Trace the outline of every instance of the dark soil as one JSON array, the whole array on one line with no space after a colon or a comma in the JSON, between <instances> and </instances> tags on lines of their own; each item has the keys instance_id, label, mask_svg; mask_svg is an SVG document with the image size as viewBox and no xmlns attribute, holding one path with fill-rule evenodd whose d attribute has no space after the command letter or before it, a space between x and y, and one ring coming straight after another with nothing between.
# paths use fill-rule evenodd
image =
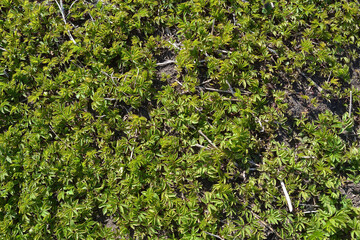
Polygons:
<instances>
[{"instance_id":1,"label":"dark soil","mask_svg":"<svg viewBox=\"0 0 360 240\"><path fill-rule=\"evenodd\" d=\"M162 87L166 85L174 86L177 91L181 93L181 86L177 78L178 74L177 70L175 69L176 65L175 62L174 63L170 63L163 66L158 66L157 69L156 78L154 81L154 87L157 91L161 91ZM164 48L165 49L160 49L160 53L159 54L154 56L157 61L157 63L163 63L169 60L175 61L175 55L171 50Z\"/></svg>"},{"instance_id":2,"label":"dark soil","mask_svg":"<svg viewBox=\"0 0 360 240\"><path fill-rule=\"evenodd\" d=\"M360 207L360 183L354 184L356 183L350 182L346 183L340 188L340 190L341 194L345 195L348 200L349 198L352 202L354 207Z\"/></svg>"}]
</instances>

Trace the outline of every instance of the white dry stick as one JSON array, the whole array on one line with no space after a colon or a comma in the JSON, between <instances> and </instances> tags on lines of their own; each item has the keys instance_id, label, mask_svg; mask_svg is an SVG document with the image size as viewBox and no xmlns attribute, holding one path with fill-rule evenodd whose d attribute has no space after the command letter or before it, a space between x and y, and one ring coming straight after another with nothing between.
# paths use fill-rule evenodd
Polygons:
<instances>
[{"instance_id":1,"label":"white dry stick","mask_svg":"<svg viewBox=\"0 0 360 240\"><path fill-rule=\"evenodd\" d=\"M181 46L180 48L181 44L171 43L173 42L168 41L171 45L175 47L176 49L181 50Z\"/></svg>"},{"instance_id":2,"label":"white dry stick","mask_svg":"<svg viewBox=\"0 0 360 240\"><path fill-rule=\"evenodd\" d=\"M159 63L155 64L158 66L164 66L175 63L175 61L173 60L166 60L166 61Z\"/></svg>"},{"instance_id":3,"label":"white dry stick","mask_svg":"<svg viewBox=\"0 0 360 240\"><path fill-rule=\"evenodd\" d=\"M275 54L276 55L278 55L276 51L273 49L269 47L267 47L269 51Z\"/></svg>"},{"instance_id":4,"label":"white dry stick","mask_svg":"<svg viewBox=\"0 0 360 240\"><path fill-rule=\"evenodd\" d=\"M259 118L255 117L257 120L262 129L261 132L264 132L265 130L265 129L261 122Z\"/></svg>"},{"instance_id":5,"label":"white dry stick","mask_svg":"<svg viewBox=\"0 0 360 240\"><path fill-rule=\"evenodd\" d=\"M230 53L231 55L232 51L222 50L221 51L220 49L215 51L226 54Z\"/></svg>"},{"instance_id":6,"label":"white dry stick","mask_svg":"<svg viewBox=\"0 0 360 240\"><path fill-rule=\"evenodd\" d=\"M320 93L324 90L310 77L306 75L302 72L300 70L300 75L301 75L306 79L310 79L311 81L318 90Z\"/></svg>"},{"instance_id":7,"label":"white dry stick","mask_svg":"<svg viewBox=\"0 0 360 240\"><path fill-rule=\"evenodd\" d=\"M8 51L4 48L0 47L0 50L4 51Z\"/></svg>"},{"instance_id":8,"label":"white dry stick","mask_svg":"<svg viewBox=\"0 0 360 240\"><path fill-rule=\"evenodd\" d=\"M332 73L332 71L331 71L327 80L328 81L329 81Z\"/></svg>"},{"instance_id":9,"label":"white dry stick","mask_svg":"<svg viewBox=\"0 0 360 240\"><path fill-rule=\"evenodd\" d=\"M257 167L260 167L260 165L251 160L248 160L249 163Z\"/></svg>"},{"instance_id":10,"label":"white dry stick","mask_svg":"<svg viewBox=\"0 0 360 240\"><path fill-rule=\"evenodd\" d=\"M205 233L213 237L217 238L221 240L223 240L225 239L219 236L205 231Z\"/></svg>"},{"instance_id":11,"label":"white dry stick","mask_svg":"<svg viewBox=\"0 0 360 240\"><path fill-rule=\"evenodd\" d=\"M312 213L316 213L317 211L318 210L314 210L312 211L308 211L302 212L305 214Z\"/></svg>"},{"instance_id":12,"label":"white dry stick","mask_svg":"<svg viewBox=\"0 0 360 240\"><path fill-rule=\"evenodd\" d=\"M260 120L260 119L253 114L252 115L258 122L262 129L261 132L264 132L265 130L265 129Z\"/></svg>"},{"instance_id":13,"label":"white dry stick","mask_svg":"<svg viewBox=\"0 0 360 240\"><path fill-rule=\"evenodd\" d=\"M303 156L299 158L308 159L314 159L316 157L312 156Z\"/></svg>"},{"instance_id":14,"label":"white dry stick","mask_svg":"<svg viewBox=\"0 0 360 240\"><path fill-rule=\"evenodd\" d=\"M210 35L213 35L214 31L215 19L213 19L211 31Z\"/></svg>"},{"instance_id":15,"label":"white dry stick","mask_svg":"<svg viewBox=\"0 0 360 240\"><path fill-rule=\"evenodd\" d=\"M219 149L218 148L205 134L200 130L197 131L212 145L215 149Z\"/></svg>"},{"instance_id":16,"label":"white dry stick","mask_svg":"<svg viewBox=\"0 0 360 240\"><path fill-rule=\"evenodd\" d=\"M200 85L204 85L212 81L214 79L209 79L205 81L200 84Z\"/></svg>"},{"instance_id":17,"label":"white dry stick","mask_svg":"<svg viewBox=\"0 0 360 240\"><path fill-rule=\"evenodd\" d=\"M60 0L60 3L56 0L55 1L58 6L62 16L63 20L66 26L66 23L67 25L66 18L64 12L62 0ZM76 46L77 44L75 40L71 34L70 30L68 30L68 34L70 38L73 42Z\"/></svg>"},{"instance_id":18,"label":"white dry stick","mask_svg":"<svg viewBox=\"0 0 360 240\"><path fill-rule=\"evenodd\" d=\"M74 2L70 5L67 16L66 17L68 16L72 7L78 0L74 0L76 1L72 1Z\"/></svg>"},{"instance_id":19,"label":"white dry stick","mask_svg":"<svg viewBox=\"0 0 360 240\"><path fill-rule=\"evenodd\" d=\"M288 204L289 212L292 212L293 210L292 204L289 196L284 183L285 182L281 181L281 185L286 199Z\"/></svg>"},{"instance_id":20,"label":"white dry stick","mask_svg":"<svg viewBox=\"0 0 360 240\"><path fill-rule=\"evenodd\" d=\"M183 86L183 84L179 81L176 79L174 80L181 86Z\"/></svg>"},{"instance_id":21,"label":"white dry stick","mask_svg":"<svg viewBox=\"0 0 360 240\"><path fill-rule=\"evenodd\" d=\"M114 85L119 86L115 83L114 79L120 79L116 77L113 77L114 72L110 75L103 71L100 72L107 76L111 79Z\"/></svg>"},{"instance_id":22,"label":"white dry stick","mask_svg":"<svg viewBox=\"0 0 360 240\"><path fill-rule=\"evenodd\" d=\"M234 96L235 93L232 87L228 81L227 79L226 82L232 95Z\"/></svg>"},{"instance_id":23,"label":"white dry stick","mask_svg":"<svg viewBox=\"0 0 360 240\"><path fill-rule=\"evenodd\" d=\"M352 107L352 91L350 91L350 97L349 110L349 119L351 117Z\"/></svg>"},{"instance_id":24,"label":"white dry stick","mask_svg":"<svg viewBox=\"0 0 360 240\"><path fill-rule=\"evenodd\" d=\"M131 149L130 159L133 159L134 148Z\"/></svg>"},{"instance_id":25,"label":"white dry stick","mask_svg":"<svg viewBox=\"0 0 360 240\"><path fill-rule=\"evenodd\" d=\"M209 149L209 148L199 144L194 144L196 145L192 145L192 147L199 147L200 148Z\"/></svg>"},{"instance_id":26,"label":"white dry stick","mask_svg":"<svg viewBox=\"0 0 360 240\"><path fill-rule=\"evenodd\" d=\"M49 126L51 131L54 133L57 138L69 148L74 150L74 148L66 143L65 141L60 138L53 128L51 124Z\"/></svg>"}]
</instances>

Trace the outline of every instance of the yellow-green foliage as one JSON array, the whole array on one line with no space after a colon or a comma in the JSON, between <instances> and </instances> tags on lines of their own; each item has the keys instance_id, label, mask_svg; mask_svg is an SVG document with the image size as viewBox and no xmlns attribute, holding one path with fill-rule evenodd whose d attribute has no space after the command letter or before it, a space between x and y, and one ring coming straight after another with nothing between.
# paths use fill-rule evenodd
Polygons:
<instances>
[{"instance_id":1,"label":"yellow-green foliage","mask_svg":"<svg viewBox=\"0 0 360 240\"><path fill-rule=\"evenodd\" d=\"M86 1L66 0L25 1L19 0L0 0L0 239L7 239L199 239L360 239L359 211L339 190L347 182L359 182L359 92L354 75L359 68L359 40L360 10L358 1L309 0L265 2L261 0L90 0ZM290 212L280 182L285 184L294 210Z\"/></svg>"}]
</instances>

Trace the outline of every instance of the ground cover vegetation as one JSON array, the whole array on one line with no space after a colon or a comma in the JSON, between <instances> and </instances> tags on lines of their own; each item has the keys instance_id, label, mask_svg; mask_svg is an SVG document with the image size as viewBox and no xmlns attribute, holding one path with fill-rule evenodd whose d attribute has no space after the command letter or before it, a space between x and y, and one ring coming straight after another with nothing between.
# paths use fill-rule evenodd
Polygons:
<instances>
[{"instance_id":1,"label":"ground cover vegetation","mask_svg":"<svg viewBox=\"0 0 360 240\"><path fill-rule=\"evenodd\" d=\"M359 39L360 11L358 1L307 0L266 2L259 0L97 0L50 0L40 1L0 0L0 239L360 239L359 133L360 95Z\"/></svg>"}]
</instances>

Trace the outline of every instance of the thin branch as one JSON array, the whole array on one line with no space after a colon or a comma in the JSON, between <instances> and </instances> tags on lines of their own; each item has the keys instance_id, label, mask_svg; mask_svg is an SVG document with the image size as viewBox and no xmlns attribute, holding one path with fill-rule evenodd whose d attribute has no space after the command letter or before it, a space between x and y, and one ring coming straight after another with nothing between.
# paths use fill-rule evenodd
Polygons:
<instances>
[{"instance_id":1,"label":"thin branch","mask_svg":"<svg viewBox=\"0 0 360 240\"><path fill-rule=\"evenodd\" d=\"M242 100L234 98L222 98L222 100L231 101L238 102L242 102Z\"/></svg>"},{"instance_id":2,"label":"thin branch","mask_svg":"<svg viewBox=\"0 0 360 240\"><path fill-rule=\"evenodd\" d=\"M50 130L54 133L57 138L69 148L74 150L74 148L69 145L64 141L60 138L54 130L51 124L49 124Z\"/></svg>"},{"instance_id":3,"label":"thin branch","mask_svg":"<svg viewBox=\"0 0 360 240\"><path fill-rule=\"evenodd\" d=\"M206 135L200 130L197 131L212 145L215 149L219 150L219 149Z\"/></svg>"},{"instance_id":4,"label":"thin branch","mask_svg":"<svg viewBox=\"0 0 360 240\"><path fill-rule=\"evenodd\" d=\"M130 159L133 159L134 150L134 146L132 149L130 147L131 150Z\"/></svg>"},{"instance_id":5,"label":"thin branch","mask_svg":"<svg viewBox=\"0 0 360 240\"><path fill-rule=\"evenodd\" d=\"M261 225L263 225L263 226L268 228L269 229L280 239L282 239L282 237L269 225L265 222L261 220L261 219L257 214L250 210L250 211L256 219L258 219Z\"/></svg>"},{"instance_id":6,"label":"thin branch","mask_svg":"<svg viewBox=\"0 0 360 240\"><path fill-rule=\"evenodd\" d=\"M302 212L305 214L312 213L316 213L317 211L318 210L314 210L312 211L308 211Z\"/></svg>"},{"instance_id":7,"label":"thin branch","mask_svg":"<svg viewBox=\"0 0 360 240\"><path fill-rule=\"evenodd\" d=\"M93 23L94 21L94 19L91 14L90 11L88 13L92 21Z\"/></svg>"},{"instance_id":8,"label":"thin branch","mask_svg":"<svg viewBox=\"0 0 360 240\"><path fill-rule=\"evenodd\" d=\"M62 0L60 0L60 4L57 0L54 1L56 2L58 6L64 22L66 26L66 23L67 25L65 14L64 16L64 11L63 7Z\"/></svg>"},{"instance_id":9,"label":"thin branch","mask_svg":"<svg viewBox=\"0 0 360 240\"><path fill-rule=\"evenodd\" d=\"M0 50L4 51L8 51L4 48L0 47Z\"/></svg>"},{"instance_id":10,"label":"thin branch","mask_svg":"<svg viewBox=\"0 0 360 240\"><path fill-rule=\"evenodd\" d=\"M298 205L302 206L306 206L315 207L319 207L319 205L313 204L305 204L301 203Z\"/></svg>"},{"instance_id":11,"label":"thin branch","mask_svg":"<svg viewBox=\"0 0 360 240\"><path fill-rule=\"evenodd\" d=\"M110 75L107 73L103 71L100 72L102 73L110 78L111 78L112 81L115 86L117 86L119 85L114 82L114 78L119 79L118 77L113 77L113 73Z\"/></svg>"},{"instance_id":12,"label":"thin branch","mask_svg":"<svg viewBox=\"0 0 360 240\"><path fill-rule=\"evenodd\" d=\"M265 129L260 120L260 119L253 114L252 113L253 116L258 122L262 129L261 132L264 132L265 130Z\"/></svg>"},{"instance_id":13,"label":"thin branch","mask_svg":"<svg viewBox=\"0 0 360 240\"><path fill-rule=\"evenodd\" d=\"M260 165L251 160L248 160L249 163L257 167L260 167Z\"/></svg>"},{"instance_id":14,"label":"thin branch","mask_svg":"<svg viewBox=\"0 0 360 240\"><path fill-rule=\"evenodd\" d=\"M352 91L350 91L350 97L349 110L349 119L351 117L352 107Z\"/></svg>"},{"instance_id":15,"label":"thin branch","mask_svg":"<svg viewBox=\"0 0 360 240\"><path fill-rule=\"evenodd\" d=\"M200 49L201 53L202 51L206 57L209 57L208 53L204 50Z\"/></svg>"},{"instance_id":16,"label":"thin branch","mask_svg":"<svg viewBox=\"0 0 360 240\"><path fill-rule=\"evenodd\" d=\"M268 50L276 55L278 55L277 52L273 49L269 47L267 47Z\"/></svg>"},{"instance_id":17,"label":"thin branch","mask_svg":"<svg viewBox=\"0 0 360 240\"><path fill-rule=\"evenodd\" d=\"M259 118L256 117L257 120L262 129L261 132L265 132L265 129L261 122Z\"/></svg>"},{"instance_id":18,"label":"thin branch","mask_svg":"<svg viewBox=\"0 0 360 240\"><path fill-rule=\"evenodd\" d=\"M231 93L233 96L235 92L234 91L232 87L228 81L227 79L226 82L229 87Z\"/></svg>"},{"instance_id":19,"label":"thin branch","mask_svg":"<svg viewBox=\"0 0 360 240\"><path fill-rule=\"evenodd\" d=\"M137 73L134 84L136 85L134 86L136 86L138 78L139 72L139 68L137 68Z\"/></svg>"},{"instance_id":20,"label":"thin branch","mask_svg":"<svg viewBox=\"0 0 360 240\"><path fill-rule=\"evenodd\" d=\"M209 79L205 81L200 84L201 85L207 84L208 83L212 81L214 79Z\"/></svg>"},{"instance_id":21,"label":"thin branch","mask_svg":"<svg viewBox=\"0 0 360 240\"><path fill-rule=\"evenodd\" d=\"M173 43L169 41L168 41L172 46L179 50L181 50L180 46L182 45L180 44ZM179 46L178 47L178 45L179 45Z\"/></svg>"},{"instance_id":22,"label":"thin branch","mask_svg":"<svg viewBox=\"0 0 360 240\"><path fill-rule=\"evenodd\" d=\"M221 90L212 88L204 87L198 87L198 88L206 90L211 91L222 93L226 93L231 94L231 92L229 91Z\"/></svg>"},{"instance_id":23,"label":"thin branch","mask_svg":"<svg viewBox=\"0 0 360 240\"><path fill-rule=\"evenodd\" d=\"M9 77L9 76L6 70L4 69L3 75L5 75L8 79Z\"/></svg>"},{"instance_id":24,"label":"thin branch","mask_svg":"<svg viewBox=\"0 0 360 240\"><path fill-rule=\"evenodd\" d=\"M76 1L72 1L74 2L70 5L67 16L66 17L68 16L72 7L78 0L74 0Z\"/></svg>"},{"instance_id":25,"label":"thin branch","mask_svg":"<svg viewBox=\"0 0 360 240\"><path fill-rule=\"evenodd\" d=\"M66 18L64 12L62 0L60 0L60 3L56 0L55 1L57 4L61 13L63 20L65 24L65 27L67 23ZM70 38L73 42L76 46L77 44L75 40L71 34L70 30L68 30L68 34Z\"/></svg>"},{"instance_id":26,"label":"thin branch","mask_svg":"<svg viewBox=\"0 0 360 240\"><path fill-rule=\"evenodd\" d=\"M261 219L257 214L253 212L250 206L247 206L247 207L256 219L258 219L261 225L262 225L266 228L267 228L275 234L278 238L278 239L282 239L282 238L279 233L276 232L270 225L263 221ZM239 200L242 202L245 204L245 201L243 200Z\"/></svg>"},{"instance_id":27,"label":"thin branch","mask_svg":"<svg viewBox=\"0 0 360 240\"><path fill-rule=\"evenodd\" d=\"M216 238L223 240L225 240L225 239L217 235L204 231L205 233Z\"/></svg>"},{"instance_id":28,"label":"thin branch","mask_svg":"<svg viewBox=\"0 0 360 240\"><path fill-rule=\"evenodd\" d=\"M183 84L179 81L176 79L174 80L181 86L183 86Z\"/></svg>"},{"instance_id":29,"label":"thin branch","mask_svg":"<svg viewBox=\"0 0 360 240\"><path fill-rule=\"evenodd\" d=\"M285 197L288 204L289 212L292 212L293 210L292 204L288 193L286 189L285 185L283 181L281 181L281 184Z\"/></svg>"},{"instance_id":30,"label":"thin branch","mask_svg":"<svg viewBox=\"0 0 360 240\"><path fill-rule=\"evenodd\" d=\"M215 19L213 19L211 31L210 35L213 35L214 31Z\"/></svg>"},{"instance_id":31,"label":"thin branch","mask_svg":"<svg viewBox=\"0 0 360 240\"><path fill-rule=\"evenodd\" d=\"M324 90L310 77L306 75L302 72L300 70L300 76L301 74L304 78L309 79L311 80L320 93Z\"/></svg>"},{"instance_id":32,"label":"thin branch","mask_svg":"<svg viewBox=\"0 0 360 240\"><path fill-rule=\"evenodd\" d=\"M216 51L216 52L220 53L229 54L227 53L232 53L232 51L224 50L219 50L221 49L217 50Z\"/></svg>"},{"instance_id":33,"label":"thin branch","mask_svg":"<svg viewBox=\"0 0 360 240\"><path fill-rule=\"evenodd\" d=\"M331 71L327 80L328 81L329 81L332 74L332 71Z\"/></svg>"},{"instance_id":34,"label":"thin branch","mask_svg":"<svg viewBox=\"0 0 360 240\"><path fill-rule=\"evenodd\" d=\"M190 147L197 147L206 149L210 149L209 148L199 144L195 144Z\"/></svg>"},{"instance_id":35,"label":"thin branch","mask_svg":"<svg viewBox=\"0 0 360 240\"><path fill-rule=\"evenodd\" d=\"M164 66L175 63L175 61L173 60L166 60L166 61L159 63L155 64L158 66Z\"/></svg>"},{"instance_id":36,"label":"thin branch","mask_svg":"<svg viewBox=\"0 0 360 240\"><path fill-rule=\"evenodd\" d=\"M233 95L231 91L227 90L221 90L213 88L198 86L199 87L195 87L201 90L213 91L215 92L224 93L231 94ZM252 92L241 90L240 90L242 94L246 95L250 95L251 93ZM223 99L226 100L230 100L228 99ZM200 84L202 85L205 83ZM233 101L235 101L234 98ZM241 101L240 99L239 101Z\"/></svg>"}]
</instances>

